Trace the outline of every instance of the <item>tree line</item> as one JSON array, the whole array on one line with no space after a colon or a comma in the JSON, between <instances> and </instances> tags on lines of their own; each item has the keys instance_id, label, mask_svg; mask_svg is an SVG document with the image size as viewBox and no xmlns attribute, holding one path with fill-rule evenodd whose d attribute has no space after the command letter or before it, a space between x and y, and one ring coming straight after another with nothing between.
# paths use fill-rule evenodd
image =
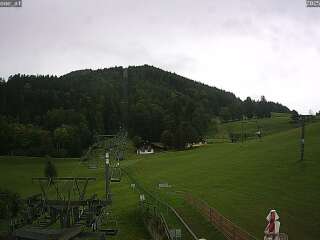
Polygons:
<instances>
[{"instance_id":1,"label":"tree line","mask_svg":"<svg viewBox=\"0 0 320 240\"><path fill-rule=\"evenodd\" d=\"M174 73L167 72L151 66L133 66L126 69L117 67L95 70L82 70L69 73L60 77L45 75L25 75L17 74L9 77L7 81L0 80L0 154L15 154L39 156L49 154L53 156L79 156L94 140L96 135L103 134L114 134L122 127L127 129L130 137L136 137L152 142L163 142L166 146L176 148L183 148L187 142L194 142L202 140L212 119L219 117L223 121L227 121L240 119L244 116L248 118L257 117L269 117L272 112L289 112L288 108L278 103L269 102L263 96L258 102L248 98L244 101L238 98L232 93L185 78Z\"/></svg>"}]
</instances>

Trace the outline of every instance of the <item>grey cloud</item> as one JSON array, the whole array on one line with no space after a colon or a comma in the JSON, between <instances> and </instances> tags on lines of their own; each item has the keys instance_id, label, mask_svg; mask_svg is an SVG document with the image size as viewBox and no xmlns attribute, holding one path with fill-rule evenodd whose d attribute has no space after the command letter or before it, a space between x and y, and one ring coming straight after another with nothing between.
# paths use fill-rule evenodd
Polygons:
<instances>
[{"instance_id":1,"label":"grey cloud","mask_svg":"<svg viewBox=\"0 0 320 240\"><path fill-rule=\"evenodd\" d=\"M22 9L0 9L0 76L7 77L11 74L19 72L26 73L55 73L59 75L81 68L99 68L117 65L136 65L148 63L233 92L243 98L252 95L257 96L264 94L268 99L281 102L302 112L306 112L311 108L316 111L320 110L320 102L314 89L319 89L317 63L320 59L319 43L320 39L320 9L306 9L304 0L288 1L231 0L227 1L195 0L163 0L159 1L145 0L94 0L90 1L78 0L24 0Z\"/></svg>"}]
</instances>

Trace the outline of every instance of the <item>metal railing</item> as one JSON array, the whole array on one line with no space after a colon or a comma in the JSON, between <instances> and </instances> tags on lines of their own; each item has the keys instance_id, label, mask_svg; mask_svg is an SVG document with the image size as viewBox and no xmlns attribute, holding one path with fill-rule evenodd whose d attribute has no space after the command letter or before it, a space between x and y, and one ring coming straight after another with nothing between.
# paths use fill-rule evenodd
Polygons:
<instances>
[{"instance_id":1,"label":"metal railing","mask_svg":"<svg viewBox=\"0 0 320 240\"><path fill-rule=\"evenodd\" d=\"M174 208L167 203L161 200L155 196L147 190L135 179L124 169L122 169L122 172L127 175L131 182L135 184L135 189L137 189L140 194L144 194L147 203L146 206L153 206L154 215L158 216L164 220L163 222L166 234L170 238L167 238L171 240L172 238L170 235L170 229L180 229L182 234L182 239L191 240L198 240L198 237L196 235L183 219Z\"/></svg>"}]
</instances>

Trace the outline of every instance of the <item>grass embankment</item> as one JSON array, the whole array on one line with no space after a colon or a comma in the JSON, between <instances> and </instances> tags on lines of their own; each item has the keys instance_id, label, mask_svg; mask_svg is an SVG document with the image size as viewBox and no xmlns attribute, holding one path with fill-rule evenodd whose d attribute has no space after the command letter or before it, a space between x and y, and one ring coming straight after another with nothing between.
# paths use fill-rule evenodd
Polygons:
<instances>
[{"instance_id":1,"label":"grass embankment","mask_svg":"<svg viewBox=\"0 0 320 240\"><path fill-rule=\"evenodd\" d=\"M265 217L269 209L274 208L278 210L281 218L281 231L288 233L291 240L306 239L315 240L320 238L320 191L319 187L320 171L320 122L306 126L305 162L299 162L299 143L300 130L295 128L288 122L289 116L275 116L272 118L258 121L265 121L262 128L265 133L269 123L270 127L269 134L260 141L253 140L239 144L232 144L228 143L207 145L193 150L161 153L150 156L138 156L131 154L122 164L140 182L150 191L168 201L175 206L198 236L210 239L222 239L221 234L217 233L203 218L181 200L181 195L176 191L188 191L204 200L234 222L260 239L265 225ZM33 176L43 176L44 158L12 157L0 157L0 186L17 191L23 196L39 192L38 184L30 182ZM115 239L149 239L137 212L138 197L137 193L131 190L129 181L124 178L123 182L112 185L114 203L112 207L114 215L118 217L120 233ZM79 165L78 159L53 159L60 176L94 176L98 178L96 182L89 185L88 193L97 193L102 197L104 192L103 167L96 170L88 170L86 166ZM161 182L168 182L172 188L158 190L157 185ZM226 123L237 128L241 127L241 122Z\"/></svg>"},{"instance_id":2,"label":"grass embankment","mask_svg":"<svg viewBox=\"0 0 320 240\"><path fill-rule=\"evenodd\" d=\"M289 130L295 128L299 126L299 124L295 124L291 122L291 115L284 113L272 113L271 118L254 119L250 119L241 121L237 121L219 124L216 126L210 126L208 134L208 138L229 138L229 133L248 134L254 134L260 129L263 136L281 132Z\"/></svg>"},{"instance_id":3,"label":"grass embankment","mask_svg":"<svg viewBox=\"0 0 320 240\"><path fill-rule=\"evenodd\" d=\"M173 192L177 190L188 191L206 201L234 222L261 239L266 222L265 218L268 211L273 208L277 209L281 218L281 231L288 233L290 238L294 240L307 239L320 239L320 190L319 186L320 176L320 123L307 125L306 132L305 161L299 163L300 135L300 129L294 129L267 136L260 141L249 141L242 144L214 144L188 151L162 153L144 157L129 166L128 170L149 189L164 195L157 188L158 182L167 182L173 186L169 191Z\"/></svg>"}]
</instances>

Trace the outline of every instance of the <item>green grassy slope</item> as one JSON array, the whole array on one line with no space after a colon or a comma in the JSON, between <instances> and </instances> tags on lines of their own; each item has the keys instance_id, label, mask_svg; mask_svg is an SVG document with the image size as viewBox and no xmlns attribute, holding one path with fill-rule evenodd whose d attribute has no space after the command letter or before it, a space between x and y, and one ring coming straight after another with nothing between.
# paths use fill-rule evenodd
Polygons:
<instances>
[{"instance_id":1,"label":"green grassy slope","mask_svg":"<svg viewBox=\"0 0 320 240\"><path fill-rule=\"evenodd\" d=\"M252 134L256 132L260 129L263 135L269 135L275 133L277 133L298 127L298 124L291 123L291 115L286 113L272 113L272 118L253 119L224 123L218 125L217 128L218 131L216 132L215 128L209 128L208 137L211 138L220 138L229 137L229 132L236 133L247 133Z\"/></svg>"},{"instance_id":2,"label":"green grassy slope","mask_svg":"<svg viewBox=\"0 0 320 240\"><path fill-rule=\"evenodd\" d=\"M265 217L269 209L274 208L278 210L281 218L281 230L288 233L290 238L294 240L303 239L320 239L320 190L319 186L320 176L320 122L306 126L306 149L304 162L298 162L299 156L299 141L300 129L294 129L267 136L261 141L249 141L243 144L230 144L230 143L210 145L190 151L161 153L151 156L144 157L127 168L150 189L156 191L156 184L163 181L168 182L173 185L173 190L186 190L201 198L220 211L236 223L259 238L263 235L265 224Z\"/></svg>"},{"instance_id":3,"label":"green grassy slope","mask_svg":"<svg viewBox=\"0 0 320 240\"><path fill-rule=\"evenodd\" d=\"M173 204L191 226L197 235L209 239L224 239L191 208L181 200L181 196L174 191L189 191L207 202L233 221L260 239L265 225L265 216L270 208L276 208L279 212L281 219L281 230L289 234L290 239L320 239L320 191L318 186L320 179L320 122L306 126L306 153L304 162L298 162L299 156L299 140L300 130L292 127L288 121L288 116L278 116L260 121L265 121L264 126L270 125L270 134L276 129L281 133L267 135L261 142L254 140L243 143L235 144L226 143L209 145L193 150L174 152L167 152L146 156L128 155L128 159L121 164L128 170L148 189ZM124 178L121 183L112 184L114 203L112 207L113 212L119 221L119 235L113 239L149 239L148 235L141 222L137 209L138 195L130 189L128 179ZM36 183L32 184L31 177L42 176L45 158L15 157L0 157L0 187L4 186L19 192L23 197L40 191ZM102 198L104 189L103 174L103 167L96 170L90 170L79 164L78 159L53 159L60 176L94 176L99 179L88 187L88 193L98 193ZM156 185L160 182L168 182L173 188L159 190ZM225 124L239 129L240 123L234 122Z\"/></svg>"},{"instance_id":4,"label":"green grassy slope","mask_svg":"<svg viewBox=\"0 0 320 240\"><path fill-rule=\"evenodd\" d=\"M127 178L124 177L120 183L111 184L113 196L112 214L118 221L118 225L119 231L118 235L114 237L110 237L110 239L130 240L145 239L150 239L148 234L145 229L137 210L139 196L130 189L130 184ZM15 157L2 156L0 159L0 187L10 189L19 192L22 197L25 197L35 193L39 193L40 189L37 182L32 183L31 177L39 177L43 176L43 170L45 162L45 158ZM97 170L90 170L85 166L79 164L79 159L72 159L52 159L57 168L59 176L71 176L96 177L97 181L88 185L88 196L92 196L90 194L97 193L101 199L104 195L104 183L103 179L104 175L104 168L100 168ZM4 222L0 226L0 230L4 230L6 226Z\"/></svg>"}]
</instances>

